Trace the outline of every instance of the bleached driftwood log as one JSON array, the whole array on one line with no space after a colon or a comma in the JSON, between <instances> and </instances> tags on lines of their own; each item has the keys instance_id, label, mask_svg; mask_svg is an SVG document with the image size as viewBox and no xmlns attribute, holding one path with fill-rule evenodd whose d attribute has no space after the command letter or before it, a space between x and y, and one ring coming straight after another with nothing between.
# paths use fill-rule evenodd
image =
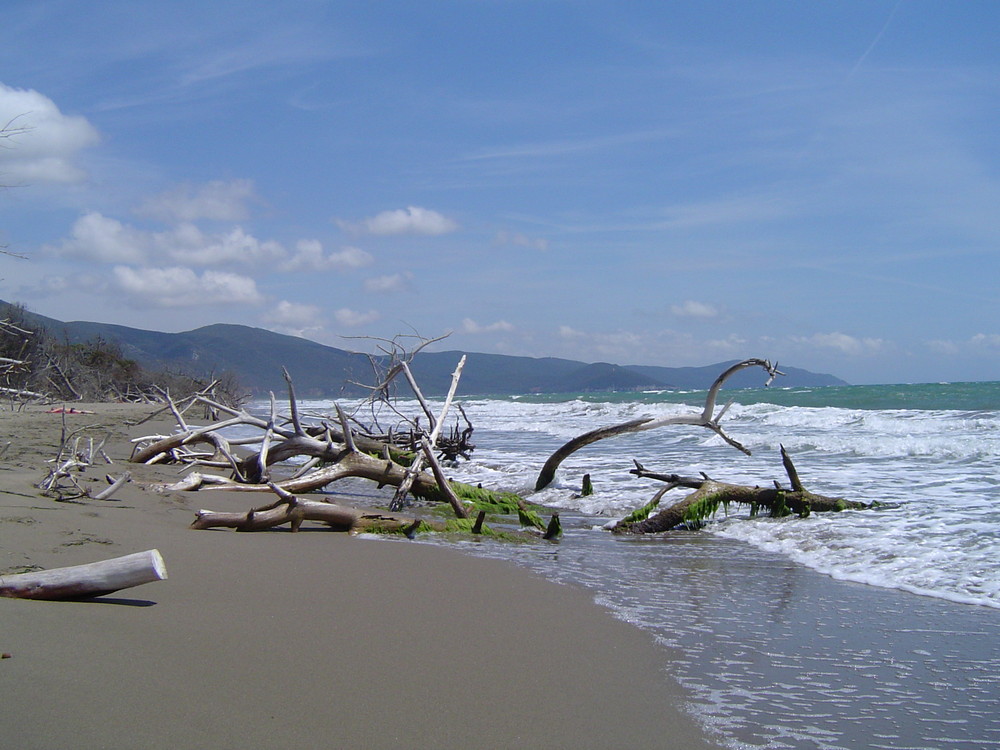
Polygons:
<instances>
[{"instance_id":1,"label":"bleached driftwood log","mask_svg":"<svg viewBox=\"0 0 1000 750\"><path fill-rule=\"evenodd\" d=\"M331 530L353 533L368 531L404 531L420 527L422 523L437 530L444 530L445 523L422 521L416 517L381 513L320 501L299 498L272 483L269 488L279 496L273 504L245 512L217 512L200 509L191 529L232 528L241 531L261 531L289 523L292 532L298 531L303 521L314 521L327 525Z\"/></svg>"},{"instance_id":2,"label":"bleached driftwood log","mask_svg":"<svg viewBox=\"0 0 1000 750\"><path fill-rule=\"evenodd\" d=\"M116 591L167 578L165 564L158 550L153 549L143 552L89 564L18 574L0 576L0 597L51 600L63 600L95 597L112 593Z\"/></svg>"},{"instance_id":3,"label":"bleached driftwood log","mask_svg":"<svg viewBox=\"0 0 1000 750\"><path fill-rule=\"evenodd\" d=\"M870 507L864 503L814 494L804 487L788 454L782 445L781 450L782 462L791 483L791 489L784 489L775 481L773 487L738 485L717 481L706 476L695 478L647 471L637 460L630 474L666 482L666 486L657 492L649 503L612 526L611 530L616 533L660 533L679 527L698 528L722 506L727 507L731 504L748 506L753 517L763 508L772 518L795 514L803 518L814 512L835 512L850 509L864 509ZM653 515L663 496L677 486L694 490L687 496Z\"/></svg>"},{"instance_id":4,"label":"bleached driftwood log","mask_svg":"<svg viewBox=\"0 0 1000 750\"><path fill-rule=\"evenodd\" d=\"M749 367L760 366L768 372L769 378L764 385L769 385L777 375L784 374L777 370L777 362L773 365L767 360L753 358L745 360L733 365L719 375L709 390L706 399L705 405L700 415L689 415L669 417L658 419L647 417L616 425L597 429L576 437L562 446L547 459L536 480L535 490L539 491L551 484L558 468L565 459L581 448L603 439L619 435L650 430L669 425L691 425L704 427L716 433L728 444L749 455L750 451L725 433L719 423L731 404L728 404L715 416L716 401L719 391L726 380L736 372Z\"/></svg>"}]
</instances>

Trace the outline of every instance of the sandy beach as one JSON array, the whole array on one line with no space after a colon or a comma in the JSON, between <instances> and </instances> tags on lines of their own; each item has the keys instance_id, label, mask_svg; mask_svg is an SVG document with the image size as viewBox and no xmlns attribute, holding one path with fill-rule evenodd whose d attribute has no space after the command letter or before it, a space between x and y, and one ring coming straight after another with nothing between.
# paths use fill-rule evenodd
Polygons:
<instances>
[{"instance_id":1,"label":"sandy beach","mask_svg":"<svg viewBox=\"0 0 1000 750\"><path fill-rule=\"evenodd\" d=\"M154 548L162 552L170 578L90 601L54 602L0 599L0 673L5 709L2 745L14 748L304 748L331 747L494 748L714 747L681 708L686 696L663 672L667 655L644 634L593 603L589 593L544 581L514 566L424 544L373 540L324 531L241 533L188 530L196 509L237 510L260 504L261 496L222 492L158 493L149 485L176 477L176 468L126 465L130 438L170 430L168 420L129 427L125 422L153 412L153 406L75 405L96 413L66 415L67 426L101 425L113 466L94 466L88 479L104 487L104 474L132 470L135 480L109 500L61 503L40 495L36 488L59 444L63 417L42 407L0 412L0 445L12 443L0 460L0 574L80 564Z\"/></svg>"}]
</instances>

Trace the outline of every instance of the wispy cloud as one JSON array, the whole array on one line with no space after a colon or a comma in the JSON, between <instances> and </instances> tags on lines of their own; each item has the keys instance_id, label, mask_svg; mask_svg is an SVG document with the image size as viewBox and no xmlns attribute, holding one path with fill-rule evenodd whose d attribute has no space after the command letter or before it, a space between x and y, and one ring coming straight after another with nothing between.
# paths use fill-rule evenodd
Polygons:
<instances>
[{"instance_id":1,"label":"wispy cloud","mask_svg":"<svg viewBox=\"0 0 1000 750\"><path fill-rule=\"evenodd\" d=\"M458 230L458 224L453 220L436 211L411 205L405 209L387 210L355 223L340 220L336 223L348 231L378 235L444 235Z\"/></svg>"},{"instance_id":2,"label":"wispy cloud","mask_svg":"<svg viewBox=\"0 0 1000 750\"><path fill-rule=\"evenodd\" d=\"M412 274L408 272L401 272L399 273L379 276L370 278L364 281L363 287L366 292L384 294L395 293L404 291L408 289Z\"/></svg>"},{"instance_id":3,"label":"wispy cloud","mask_svg":"<svg viewBox=\"0 0 1000 750\"><path fill-rule=\"evenodd\" d=\"M673 314L678 317L709 319L714 318L719 316L719 310L714 306L710 304L693 300L687 300L683 302L684 303L672 305L670 309Z\"/></svg>"},{"instance_id":4,"label":"wispy cloud","mask_svg":"<svg viewBox=\"0 0 1000 750\"><path fill-rule=\"evenodd\" d=\"M514 330L514 326L505 320L500 320L488 325L481 325L469 317L462 320L461 332L469 334L479 334L499 332L509 332Z\"/></svg>"},{"instance_id":5,"label":"wispy cloud","mask_svg":"<svg viewBox=\"0 0 1000 750\"><path fill-rule=\"evenodd\" d=\"M226 181L216 180L200 185L185 184L145 200L135 212L140 216L157 219L168 222L184 221L189 222L201 219L235 221L246 219L249 215L247 203L256 200L253 181L245 179Z\"/></svg>"},{"instance_id":6,"label":"wispy cloud","mask_svg":"<svg viewBox=\"0 0 1000 750\"><path fill-rule=\"evenodd\" d=\"M677 132L673 130L663 129L654 129L617 134L588 136L572 139L565 139L516 144L471 152L461 158L465 161L477 161L518 158L542 158L569 155L583 152L607 150L623 146L662 140Z\"/></svg>"}]
</instances>

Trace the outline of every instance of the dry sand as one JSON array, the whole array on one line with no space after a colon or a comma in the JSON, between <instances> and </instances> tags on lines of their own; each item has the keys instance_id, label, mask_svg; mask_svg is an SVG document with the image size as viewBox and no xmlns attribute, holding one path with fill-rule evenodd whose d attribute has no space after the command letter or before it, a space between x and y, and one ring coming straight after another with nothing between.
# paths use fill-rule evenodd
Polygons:
<instances>
[{"instance_id":1,"label":"dry sand","mask_svg":"<svg viewBox=\"0 0 1000 750\"><path fill-rule=\"evenodd\" d=\"M93 467L90 482L129 468L137 478L110 501L57 503L36 489L59 445L63 417L38 406L22 412L0 411L0 444L13 443L0 460L0 573L75 565L157 547L166 561L169 579L82 603L0 599L0 651L11 654L0 662L3 714L0 747L8 748L445 748L714 748L680 707L686 696L661 672L666 655L643 634L594 604L586 592L544 581L512 566L429 545L369 540L326 531L245 533L188 530L196 508L235 510L261 503L263 496L221 492L157 493L148 484L177 476L174 467L127 466L128 438L170 429L164 421L128 428L123 421L153 412L152 406L76 405L98 413L65 416L69 428L97 424L112 435L108 451L116 465Z\"/></svg>"}]
</instances>

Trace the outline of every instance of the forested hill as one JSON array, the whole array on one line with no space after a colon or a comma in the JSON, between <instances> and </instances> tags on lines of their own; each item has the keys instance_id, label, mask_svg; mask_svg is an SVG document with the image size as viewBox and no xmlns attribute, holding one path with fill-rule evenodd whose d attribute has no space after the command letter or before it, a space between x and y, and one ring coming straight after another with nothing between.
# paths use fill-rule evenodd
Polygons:
<instances>
[{"instance_id":1,"label":"forested hill","mask_svg":"<svg viewBox=\"0 0 1000 750\"><path fill-rule=\"evenodd\" d=\"M281 369L283 365L291 373L299 395L306 398L361 394L364 390L352 383L372 383L372 367L367 355L327 346L309 340L242 325L216 324L181 333L165 333L94 322L64 322L22 311L23 319L75 344L98 338L119 343L124 355L151 369L172 369L199 377L231 372L237 375L243 385L257 395L285 390ZM624 366L606 363L589 363L557 358L537 358L469 352L459 392L468 395L646 390L667 388L706 389L731 362L716 363L701 367ZM427 396L446 393L453 371L462 351L421 352L414 361L414 373ZM838 378L782 365L781 386L822 386L847 384ZM754 387L763 384L759 372L742 371L726 382L727 387ZM0 320L6 316L7 303L0 301Z\"/></svg>"}]
</instances>

